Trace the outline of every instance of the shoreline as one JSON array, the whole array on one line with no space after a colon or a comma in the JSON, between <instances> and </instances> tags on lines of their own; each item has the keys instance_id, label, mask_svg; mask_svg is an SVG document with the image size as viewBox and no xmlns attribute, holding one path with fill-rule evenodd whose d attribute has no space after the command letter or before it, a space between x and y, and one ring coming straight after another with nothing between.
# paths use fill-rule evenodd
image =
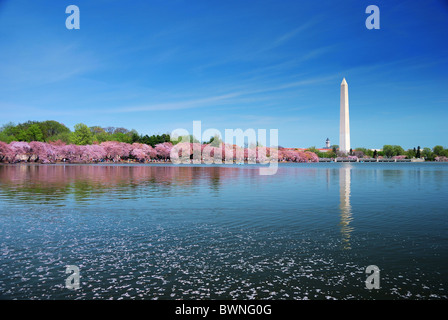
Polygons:
<instances>
[{"instance_id":1,"label":"shoreline","mask_svg":"<svg viewBox=\"0 0 448 320\"><path fill-rule=\"evenodd\" d=\"M233 163L229 164L225 163L187 163L175 164L170 161L162 162L128 162L125 161L121 162L63 162L47 163L29 162L7 163L0 162L0 166L66 166L86 165L103 166L148 166L146 165L162 166L166 165L173 166L224 166L228 165L233 166L251 166L255 165L262 166L267 166L271 163L246 163ZM379 162L373 161L371 162L341 161L303 162L279 161L278 164L326 164L331 163L335 164L346 163L356 163L363 164L376 163L380 164L415 163L425 163L444 164L448 164L448 162L434 161L421 161L417 162L407 161L389 161Z\"/></svg>"}]
</instances>

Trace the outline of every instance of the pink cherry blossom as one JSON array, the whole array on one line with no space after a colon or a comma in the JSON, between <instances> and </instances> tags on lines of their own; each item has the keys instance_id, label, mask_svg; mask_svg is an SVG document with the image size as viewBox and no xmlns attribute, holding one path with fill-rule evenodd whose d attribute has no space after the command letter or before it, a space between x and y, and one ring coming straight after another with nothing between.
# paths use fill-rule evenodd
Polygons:
<instances>
[{"instance_id":1,"label":"pink cherry blossom","mask_svg":"<svg viewBox=\"0 0 448 320\"><path fill-rule=\"evenodd\" d=\"M14 161L24 160L25 161L29 161L31 156L31 149L30 145L26 142L20 142L14 141L10 143L10 147L11 147L14 153Z\"/></svg>"},{"instance_id":2,"label":"pink cherry blossom","mask_svg":"<svg viewBox=\"0 0 448 320\"><path fill-rule=\"evenodd\" d=\"M31 154L35 157L35 161L38 161L42 163L50 163L55 161L56 159L56 154L54 148L49 144L42 142L37 141L33 141L29 143L29 145L31 149Z\"/></svg>"},{"instance_id":3,"label":"pink cherry blossom","mask_svg":"<svg viewBox=\"0 0 448 320\"><path fill-rule=\"evenodd\" d=\"M158 157L165 159L165 160L169 158L170 156L170 152L173 147L173 145L169 142L166 142L162 143L155 145L155 149L157 153Z\"/></svg>"},{"instance_id":4,"label":"pink cherry blossom","mask_svg":"<svg viewBox=\"0 0 448 320\"><path fill-rule=\"evenodd\" d=\"M14 157L15 157L15 153L12 147L8 144L4 142L0 141L0 161L6 161L4 160L13 161Z\"/></svg>"},{"instance_id":5,"label":"pink cherry blossom","mask_svg":"<svg viewBox=\"0 0 448 320\"><path fill-rule=\"evenodd\" d=\"M100 144L84 145L66 145L60 141L45 143L36 141L28 143L15 141L8 145L2 141L0 151L0 162L34 161L44 163L53 163L57 161L82 162L97 162L107 160L120 161L134 158L142 162L157 158L167 160L173 157L172 161L185 155L185 159L189 164L191 158L198 159L205 163L239 162L256 163L264 163L269 160L278 159L278 161L303 162L319 162L318 156L312 152L289 148L274 148L260 147L242 148L236 145L221 143L218 147L214 147L209 144L189 143L180 143L174 146L169 142L157 144L154 148L146 144L136 143L131 144L114 141L107 141ZM398 155L397 159L403 157Z\"/></svg>"}]
</instances>

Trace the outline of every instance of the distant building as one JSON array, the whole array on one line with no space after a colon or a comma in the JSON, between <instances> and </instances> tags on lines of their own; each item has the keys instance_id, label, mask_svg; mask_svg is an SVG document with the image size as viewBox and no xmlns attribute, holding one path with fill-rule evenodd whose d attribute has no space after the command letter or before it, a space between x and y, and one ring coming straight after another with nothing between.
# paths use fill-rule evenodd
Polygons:
<instances>
[{"instance_id":1,"label":"distant building","mask_svg":"<svg viewBox=\"0 0 448 320\"><path fill-rule=\"evenodd\" d=\"M325 148L329 149L330 147L330 140L328 137L326 140L326 147Z\"/></svg>"}]
</instances>

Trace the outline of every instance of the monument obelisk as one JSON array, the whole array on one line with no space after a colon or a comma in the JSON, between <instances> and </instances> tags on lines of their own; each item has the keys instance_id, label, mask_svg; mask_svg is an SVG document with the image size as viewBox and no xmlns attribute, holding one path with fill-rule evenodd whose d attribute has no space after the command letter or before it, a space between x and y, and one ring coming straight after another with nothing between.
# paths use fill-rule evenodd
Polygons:
<instances>
[{"instance_id":1,"label":"monument obelisk","mask_svg":"<svg viewBox=\"0 0 448 320\"><path fill-rule=\"evenodd\" d=\"M350 149L350 137L349 114L348 90L348 85L344 77L341 85L340 108L340 136L339 143L340 141L339 150L344 153L349 153Z\"/></svg>"}]
</instances>

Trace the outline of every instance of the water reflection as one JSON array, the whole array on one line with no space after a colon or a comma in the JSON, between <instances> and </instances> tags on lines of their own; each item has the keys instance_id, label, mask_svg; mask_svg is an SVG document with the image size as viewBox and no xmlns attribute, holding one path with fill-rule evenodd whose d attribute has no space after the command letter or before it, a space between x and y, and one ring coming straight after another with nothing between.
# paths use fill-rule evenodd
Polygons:
<instances>
[{"instance_id":1,"label":"water reflection","mask_svg":"<svg viewBox=\"0 0 448 320\"><path fill-rule=\"evenodd\" d=\"M428 164L319 163L315 164L282 164L275 176L260 176L257 167L245 166L94 165L32 165L0 166L0 297L10 299L292 299L299 298L316 299L335 298L348 299L447 298L447 277L445 267L447 259L446 196L448 192L448 167ZM359 277L366 265L378 262L389 272L380 278L385 289L373 295L360 285ZM83 273L81 290L64 290L65 268L70 264L79 265ZM353 216L356 216L356 234L354 228ZM402 174L392 171L402 167Z\"/></svg>"},{"instance_id":2,"label":"water reflection","mask_svg":"<svg viewBox=\"0 0 448 320\"><path fill-rule=\"evenodd\" d=\"M85 202L100 195L116 195L120 198L126 197L128 199L150 197L153 192L162 197L169 197L173 195L191 194L199 188L209 190L213 193L217 193L221 190L224 180L230 180L232 184L240 179L246 179L250 181L258 178L258 171L250 169L244 170L235 167L193 166L131 165L13 165L9 166L0 166L0 182L1 190L7 200L21 200L30 203L53 203L58 205L71 198L77 202Z\"/></svg>"},{"instance_id":3,"label":"water reflection","mask_svg":"<svg viewBox=\"0 0 448 320\"><path fill-rule=\"evenodd\" d=\"M350 202L351 188L351 172L352 168L350 164L349 165L340 168L339 171L340 204L341 220L340 222L342 238L343 248L346 249L351 249L350 240L351 234L354 228L349 225L352 220L352 210Z\"/></svg>"}]
</instances>

